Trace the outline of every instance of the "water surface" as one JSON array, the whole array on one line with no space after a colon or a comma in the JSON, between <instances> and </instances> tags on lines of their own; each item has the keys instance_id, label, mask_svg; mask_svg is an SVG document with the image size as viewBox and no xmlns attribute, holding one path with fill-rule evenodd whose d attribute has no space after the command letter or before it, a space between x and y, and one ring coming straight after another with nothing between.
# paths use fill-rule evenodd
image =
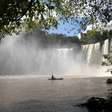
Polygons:
<instances>
[{"instance_id":1,"label":"water surface","mask_svg":"<svg viewBox=\"0 0 112 112\"><path fill-rule=\"evenodd\" d=\"M111 85L107 85L105 82L107 78L98 77L96 78L65 78L64 80L50 81L45 77L39 77L41 78L35 77L26 77L22 78L15 77L17 78L0 78L0 112L87 112L87 110L85 109L78 108L76 105L80 103L85 102L89 97L93 96L97 96L104 97L108 95L108 90L111 89Z\"/></svg>"}]
</instances>

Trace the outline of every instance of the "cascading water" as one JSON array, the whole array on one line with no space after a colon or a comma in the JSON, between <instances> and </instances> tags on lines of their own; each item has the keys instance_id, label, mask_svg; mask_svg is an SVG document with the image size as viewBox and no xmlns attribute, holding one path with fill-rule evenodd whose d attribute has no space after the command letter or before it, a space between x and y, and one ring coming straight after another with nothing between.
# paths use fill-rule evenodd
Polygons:
<instances>
[{"instance_id":1,"label":"cascading water","mask_svg":"<svg viewBox=\"0 0 112 112\"><path fill-rule=\"evenodd\" d=\"M101 51L101 47L99 43L87 45L83 45L82 47L82 51L81 53L81 49L77 49L76 46L78 45L74 45L74 47L64 46L65 47L60 46L50 47L43 48L40 44L41 44L39 39L39 41L34 38L32 38L33 36L29 39L29 38L24 37L24 34L21 34L17 36L8 36L1 40L0 49L0 55L1 53L0 60L0 74L3 75L7 75L5 74L11 75L18 74L16 75L23 74L39 74L39 75L43 74L48 75L53 73L59 75L72 75L76 76L80 75L85 76L95 76L97 72L99 67L101 67L102 55L106 53L108 49L107 48L108 44L107 39L104 43L102 50Z\"/></svg>"},{"instance_id":2,"label":"cascading water","mask_svg":"<svg viewBox=\"0 0 112 112\"><path fill-rule=\"evenodd\" d=\"M106 73L107 69L111 67L105 66L103 66L101 65L103 61L105 61L104 57L103 56L103 55L108 54L108 40L105 40L103 44L99 43L84 45L83 44L82 49L83 59L87 60L85 61L88 69L87 71L91 71L90 75L92 72L92 70L94 74L95 72L95 75L103 75L101 76L107 75L111 75L108 73Z\"/></svg>"},{"instance_id":3,"label":"cascading water","mask_svg":"<svg viewBox=\"0 0 112 112\"><path fill-rule=\"evenodd\" d=\"M99 64L100 64L101 60L101 55L102 55L100 51L100 45L101 44L97 43L96 44L84 45L82 49L83 49L84 56L87 63L88 64L96 64L94 65Z\"/></svg>"},{"instance_id":4,"label":"cascading water","mask_svg":"<svg viewBox=\"0 0 112 112\"><path fill-rule=\"evenodd\" d=\"M103 54L108 54L108 40L109 39L105 40L104 45L103 49L104 47L103 51Z\"/></svg>"},{"instance_id":5,"label":"cascading water","mask_svg":"<svg viewBox=\"0 0 112 112\"><path fill-rule=\"evenodd\" d=\"M29 39L25 39L23 34L16 36L8 36L1 40L0 49L0 55L1 53L0 60L0 74L3 75L7 75L31 74L36 74L43 75L43 74L47 75L53 73L60 75L61 74L73 74L73 71L72 73L74 66L76 69L78 65L77 64L76 58L74 58L77 53L75 54L76 50L75 52L74 48L60 47L50 47L44 48L40 45L41 43L36 40L32 37Z\"/></svg>"}]
</instances>

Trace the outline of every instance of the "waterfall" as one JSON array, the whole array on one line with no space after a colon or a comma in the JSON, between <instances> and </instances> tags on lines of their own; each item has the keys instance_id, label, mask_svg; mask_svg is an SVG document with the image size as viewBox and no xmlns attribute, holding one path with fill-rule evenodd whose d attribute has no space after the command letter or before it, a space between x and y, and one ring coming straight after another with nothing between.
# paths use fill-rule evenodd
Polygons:
<instances>
[{"instance_id":1,"label":"waterfall","mask_svg":"<svg viewBox=\"0 0 112 112\"><path fill-rule=\"evenodd\" d=\"M86 60L87 64L101 64L101 63L103 59L103 55L105 55L109 53L109 51L111 48L109 44L110 44L108 40L108 39L104 41L102 45L102 43L98 43L85 45L82 46L82 50L83 58Z\"/></svg>"},{"instance_id":2,"label":"waterfall","mask_svg":"<svg viewBox=\"0 0 112 112\"><path fill-rule=\"evenodd\" d=\"M95 73L96 70L96 74L99 74L106 75L104 74L108 75L109 74L110 76L109 72L108 74L106 72L108 68L111 68L107 66L103 66L101 65L103 61L105 61L104 57L102 56L108 54L109 54L109 49L111 52L111 45L110 47L111 43L110 41L110 44L108 39L106 40L102 43L98 43L100 42L94 44L82 45L82 55L83 53L82 57L83 55L83 60L85 60L85 63L88 69L92 70L94 70L93 72ZM88 71L90 70L86 70Z\"/></svg>"},{"instance_id":3,"label":"waterfall","mask_svg":"<svg viewBox=\"0 0 112 112\"><path fill-rule=\"evenodd\" d=\"M2 75L6 75L6 74L10 75L21 74L29 74L44 75L48 75L52 73L60 75L63 75L68 74L76 76L77 75L81 75L88 76L86 75L95 76L97 71L101 65L101 63L103 59L103 54L107 54L108 53L108 49L109 43L108 45L108 40L105 41L104 44L98 43L94 44L82 45L81 48L77 45L75 44L71 46L63 46L53 45L55 46L42 47L43 44L41 45L40 41L36 40L36 38L32 38L33 36L30 38L25 39L24 35L22 33L21 35L11 36L6 36L2 41L1 39L0 50L0 74Z\"/></svg>"},{"instance_id":4,"label":"waterfall","mask_svg":"<svg viewBox=\"0 0 112 112\"><path fill-rule=\"evenodd\" d=\"M99 64L101 59L100 60L101 56L100 47L100 43L97 43L95 44L83 45L82 48L82 52L84 55L84 60L86 60L86 63L89 64Z\"/></svg>"},{"instance_id":5,"label":"waterfall","mask_svg":"<svg viewBox=\"0 0 112 112\"><path fill-rule=\"evenodd\" d=\"M104 45L103 55L104 54L108 54L108 40L105 40Z\"/></svg>"},{"instance_id":6,"label":"waterfall","mask_svg":"<svg viewBox=\"0 0 112 112\"><path fill-rule=\"evenodd\" d=\"M27 40L26 41L23 34L20 35L15 36L8 36L1 40L0 49L0 55L1 53L0 60L0 74L3 75L18 75L22 74L27 75L32 74L47 75L52 73L60 75L60 74L64 75L65 74L72 74L77 73L75 72L79 70L78 62L78 58L76 58L78 53L74 50L76 48L62 47L63 46L50 47L52 46L44 48L40 46L40 42L39 44L38 41L31 37L32 38L27 38Z\"/></svg>"}]
</instances>

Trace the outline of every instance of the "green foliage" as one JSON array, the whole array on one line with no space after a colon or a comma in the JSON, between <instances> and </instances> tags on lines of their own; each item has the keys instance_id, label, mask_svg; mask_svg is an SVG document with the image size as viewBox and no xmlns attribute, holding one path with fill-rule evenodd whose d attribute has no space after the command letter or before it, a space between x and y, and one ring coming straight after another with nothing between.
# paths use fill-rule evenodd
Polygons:
<instances>
[{"instance_id":1,"label":"green foliage","mask_svg":"<svg viewBox=\"0 0 112 112\"><path fill-rule=\"evenodd\" d=\"M101 63L103 64L101 65L106 65L107 66L112 65L112 55L108 54L106 55L104 55L105 61Z\"/></svg>"},{"instance_id":2,"label":"green foliage","mask_svg":"<svg viewBox=\"0 0 112 112\"><path fill-rule=\"evenodd\" d=\"M43 28L48 28L53 25L56 26L57 22L57 18L59 14L59 10L63 11L62 10L61 6L62 0L1 0L0 3L0 32L3 33L11 33L15 31L18 31L18 29L25 29L29 30L38 26L38 27ZM57 14L52 14L55 13Z\"/></svg>"},{"instance_id":3,"label":"green foliage","mask_svg":"<svg viewBox=\"0 0 112 112\"><path fill-rule=\"evenodd\" d=\"M58 43L56 44L65 45L63 46L69 45L71 47L75 47L74 46L74 43L80 45L80 41L78 37L77 36L69 37L65 35L59 34L51 34L47 35L47 38L50 44L53 43L54 44ZM73 45L73 46L72 46L72 45Z\"/></svg>"},{"instance_id":4,"label":"green foliage","mask_svg":"<svg viewBox=\"0 0 112 112\"><path fill-rule=\"evenodd\" d=\"M82 43L87 44L99 42L102 42L107 39L112 38L112 30L109 31L105 30L99 31L101 30L94 29L92 30L87 31L87 33L82 33L82 38L81 39Z\"/></svg>"},{"instance_id":5,"label":"green foliage","mask_svg":"<svg viewBox=\"0 0 112 112\"><path fill-rule=\"evenodd\" d=\"M93 24L98 22L106 24L112 20L112 15L111 13L112 9L111 4L112 6L111 0L1 0L0 3L0 33L5 34L3 33L8 33L17 32L23 30L31 30L35 28L35 27L44 28L48 28L51 26L55 26L56 28L59 19L69 20L70 19L74 19L74 17L84 17L82 18L86 21L83 23L83 22L81 23L85 28L85 24L84 23L89 24Z\"/></svg>"},{"instance_id":6,"label":"green foliage","mask_svg":"<svg viewBox=\"0 0 112 112\"><path fill-rule=\"evenodd\" d=\"M69 37L65 35L61 34L49 34L48 37L48 39L53 40L70 40L71 42L74 41L79 41L79 38L76 36Z\"/></svg>"},{"instance_id":7,"label":"green foliage","mask_svg":"<svg viewBox=\"0 0 112 112\"><path fill-rule=\"evenodd\" d=\"M94 24L100 26L98 25L103 23L103 26L105 23L105 25L112 20L112 13L111 15L112 9L112 4L111 0L64 0L66 1L65 4L66 4L64 8L67 9L69 9L70 10L66 15L70 17L71 20L73 16L77 17L81 17L85 20L84 21L86 24L87 25L90 24ZM81 23L82 25L83 28L85 26L85 24ZM67 12L69 10L65 11Z\"/></svg>"}]
</instances>

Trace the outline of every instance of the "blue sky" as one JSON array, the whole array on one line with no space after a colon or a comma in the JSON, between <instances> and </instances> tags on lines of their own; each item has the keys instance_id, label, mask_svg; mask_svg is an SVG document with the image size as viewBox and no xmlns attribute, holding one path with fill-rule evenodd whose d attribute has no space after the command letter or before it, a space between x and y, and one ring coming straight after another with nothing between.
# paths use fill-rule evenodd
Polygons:
<instances>
[{"instance_id":1,"label":"blue sky","mask_svg":"<svg viewBox=\"0 0 112 112\"><path fill-rule=\"evenodd\" d=\"M78 35L81 30L80 24L79 23L75 21L71 21L67 22L60 20L58 23L58 24L57 28L53 28L53 27L48 30L49 33L53 33L62 34L69 36L71 36Z\"/></svg>"}]
</instances>

